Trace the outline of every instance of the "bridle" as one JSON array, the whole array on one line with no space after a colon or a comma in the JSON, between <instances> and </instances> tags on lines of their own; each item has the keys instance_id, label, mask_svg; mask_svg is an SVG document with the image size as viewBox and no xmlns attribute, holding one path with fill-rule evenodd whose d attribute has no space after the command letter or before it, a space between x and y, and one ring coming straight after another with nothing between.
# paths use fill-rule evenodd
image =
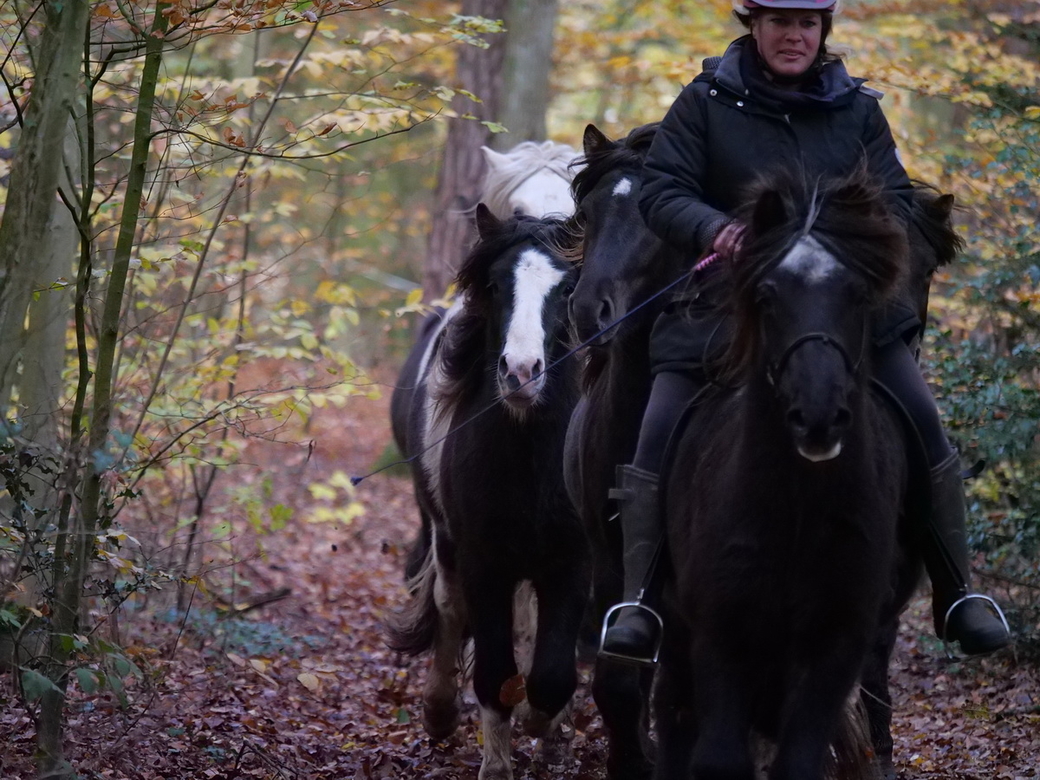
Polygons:
<instances>
[{"instance_id":1,"label":"bridle","mask_svg":"<svg viewBox=\"0 0 1040 780\"><path fill-rule=\"evenodd\" d=\"M854 360L851 356L849 350L831 334L818 331L808 332L797 337L786 347L777 360L768 364L766 368L766 378L772 388L777 388L782 375L794 353L803 346L809 343L818 342L837 351L841 357L847 373L854 377L858 376L865 353L870 330L864 326L858 353ZM796 244L803 238L808 236L820 211L820 202L814 189L811 207L802 230L792 238L778 255L781 259L791 252Z\"/></svg>"},{"instance_id":2,"label":"bridle","mask_svg":"<svg viewBox=\"0 0 1040 780\"><path fill-rule=\"evenodd\" d=\"M782 375L794 353L807 343L818 342L837 351L842 359L848 374L854 377L858 376L865 352L869 330L864 327L858 356L853 360L847 348L832 335L821 332L810 332L797 337L784 350L779 359L769 364L766 369L766 376L770 386L776 388Z\"/></svg>"}]
</instances>

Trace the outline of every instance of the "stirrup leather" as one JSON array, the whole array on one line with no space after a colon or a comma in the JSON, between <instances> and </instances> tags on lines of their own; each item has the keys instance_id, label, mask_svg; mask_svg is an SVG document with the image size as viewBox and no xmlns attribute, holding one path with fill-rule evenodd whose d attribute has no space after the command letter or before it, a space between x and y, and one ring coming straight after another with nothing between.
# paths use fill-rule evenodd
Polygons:
<instances>
[{"instance_id":1,"label":"stirrup leather","mask_svg":"<svg viewBox=\"0 0 1040 780\"><path fill-rule=\"evenodd\" d=\"M601 629L598 652L600 657L618 660L639 665L657 665L663 640L664 622L660 614L650 606L639 601L626 601L614 605L608 609L604 617ZM643 611L653 617L657 624L658 631L652 657L643 657L631 656L605 650L604 645L608 629L613 626L617 619L617 613L623 608L633 608Z\"/></svg>"},{"instance_id":2,"label":"stirrup leather","mask_svg":"<svg viewBox=\"0 0 1040 780\"><path fill-rule=\"evenodd\" d=\"M988 603L997 617L999 618L1003 625L1006 632L1010 635L1010 627L1006 618L1001 608L993 598L983 594L975 594L969 593L956 600L948 609L945 614L943 625L943 632L940 638L944 645L948 657L953 657L949 649L951 643L947 636L947 631L951 616L958 606L970 600L978 599Z\"/></svg>"}]
</instances>

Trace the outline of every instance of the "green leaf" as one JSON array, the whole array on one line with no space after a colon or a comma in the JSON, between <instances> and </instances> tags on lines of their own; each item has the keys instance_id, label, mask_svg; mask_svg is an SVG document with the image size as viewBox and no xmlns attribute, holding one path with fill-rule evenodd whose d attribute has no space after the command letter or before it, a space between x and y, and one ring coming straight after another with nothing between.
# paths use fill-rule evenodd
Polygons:
<instances>
[{"instance_id":1,"label":"green leaf","mask_svg":"<svg viewBox=\"0 0 1040 780\"><path fill-rule=\"evenodd\" d=\"M408 712L405 708L402 707L397 710L395 719L397 724L408 724L412 721Z\"/></svg>"},{"instance_id":2,"label":"green leaf","mask_svg":"<svg viewBox=\"0 0 1040 780\"><path fill-rule=\"evenodd\" d=\"M9 625L14 629L20 629L22 625L15 614L5 609L0 609L0 623Z\"/></svg>"},{"instance_id":3,"label":"green leaf","mask_svg":"<svg viewBox=\"0 0 1040 780\"><path fill-rule=\"evenodd\" d=\"M55 692L61 695L61 690L47 677L32 669L23 669L21 680L22 689L26 698L30 702L34 702L41 698L46 692Z\"/></svg>"},{"instance_id":4,"label":"green leaf","mask_svg":"<svg viewBox=\"0 0 1040 780\"><path fill-rule=\"evenodd\" d=\"M75 672L80 688L85 694L92 694L96 692L100 686L100 681L96 672L92 670L84 668L77 668Z\"/></svg>"},{"instance_id":5,"label":"green leaf","mask_svg":"<svg viewBox=\"0 0 1040 780\"><path fill-rule=\"evenodd\" d=\"M112 656L110 660L112 669L118 676L123 677L131 676L140 677L141 673L139 669L136 665L123 655L118 654Z\"/></svg>"}]
</instances>

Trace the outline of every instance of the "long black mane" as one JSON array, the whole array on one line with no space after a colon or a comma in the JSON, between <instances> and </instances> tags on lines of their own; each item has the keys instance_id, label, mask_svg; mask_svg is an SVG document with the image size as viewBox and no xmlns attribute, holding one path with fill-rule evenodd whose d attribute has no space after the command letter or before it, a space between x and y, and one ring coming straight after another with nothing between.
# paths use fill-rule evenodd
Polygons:
<instances>
[{"instance_id":1,"label":"long black mane","mask_svg":"<svg viewBox=\"0 0 1040 780\"><path fill-rule=\"evenodd\" d=\"M879 306L894 291L905 273L909 262L909 249L906 228L885 202L881 185L863 167L846 177L830 179L810 179L799 171L781 170L763 178L750 189L745 203L736 216L748 227L740 255L725 267L730 269L733 296L731 308L736 317L737 335L726 372L732 377L748 369L754 357L759 328L755 295L756 284L778 264L802 236L811 235L840 263L867 280L871 295L870 306ZM771 213L773 219L761 220L762 208Z\"/></svg>"},{"instance_id":2,"label":"long black mane","mask_svg":"<svg viewBox=\"0 0 1040 780\"><path fill-rule=\"evenodd\" d=\"M524 215L518 215L491 228L484 228L479 240L469 252L455 278L456 294L464 298L463 310L452 319L443 334L439 357L444 374L444 382L438 396L445 413L479 389L481 380L488 370L487 350L488 322L492 314L493 293L489 286L491 265L500 257L515 247L527 243L546 250L551 256L561 256L561 249L573 241L571 228L567 221L551 218L540 219Z\"/></svg>"},{"instance_id":3,"label":"long black mane","mask_svg":"<svg viewBox=\"0 0 1040 780\"><path fill-rule=\"evenodd\" d=\"M912 222L932 249L939 267L950 264L964 247L964 241L954 229L947 210L936 210L935 205L943 195L937 188L924 182L914 181L914 195L912 203Z\"/></svg>"},{"instance_id":4,"label":"long black mane","mask_svg":"<svg viewBox=\"0 0 1040 780\"><path fill-rule=\"evenodd\" d=\"M659 127L660 123L654 122L635 128L625 137L594 153L583 157L573 165L584 165L572 181L571 190L576 203L580 203L596 186L605 175L617 170L626 170L639 171Z\"/></svg>"}]
</instances>

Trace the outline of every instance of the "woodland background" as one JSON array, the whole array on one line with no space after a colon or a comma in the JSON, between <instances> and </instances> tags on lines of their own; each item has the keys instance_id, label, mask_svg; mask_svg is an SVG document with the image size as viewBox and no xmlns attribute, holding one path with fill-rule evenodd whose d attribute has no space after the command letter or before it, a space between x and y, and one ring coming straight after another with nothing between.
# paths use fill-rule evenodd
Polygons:
<instances>
[{"instance_id":1,"label":"woodland background","mask_svg":"<svg viewBox=\"0 0 1040 780\"><path fill-rule=\"evenodd\" d=\"M401 599L398 558L414 524L405 481L385 474L354 488L348 477L392 460L384 403L419 312L442 292L467 236L457 213L477 195L480 143L504 149L523 139L548 137L577 146L588 121L614 137L662 116L681 86L740 32L725 1L630 0L326 0L0 1L0 406L0 477L0 732L6 740L0 776L171 777L431 777L411 697L420 666L400 665L378 646L377 623ZM958 716L1040 723L1040 571L1040 428L1040 238L1040 2L848 0L832 40L846 51L850 69L887 93L883 103L910 174L957 196L966 251L934 281L927 372L966 464L984 458L988 467L970 484L975 573L1008 610L1018 643L1002 661L937 672L985 689L989 675L1012 681L1011 705L965 702ZM1035 741L1024 741L1014 762L998 749L983 776L1021 776L1040 754ZM595 764L594 713L575 723ZM467 771L465 752L441 774ZM219 691L242 690L234 705L219 699ZM954 714L934 728L957 731ZM295 751L289 763L270 743ZM912 666L917 638L904 647Z\"/></svg>"}]
</instances>

